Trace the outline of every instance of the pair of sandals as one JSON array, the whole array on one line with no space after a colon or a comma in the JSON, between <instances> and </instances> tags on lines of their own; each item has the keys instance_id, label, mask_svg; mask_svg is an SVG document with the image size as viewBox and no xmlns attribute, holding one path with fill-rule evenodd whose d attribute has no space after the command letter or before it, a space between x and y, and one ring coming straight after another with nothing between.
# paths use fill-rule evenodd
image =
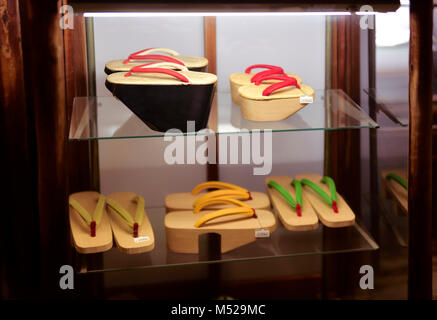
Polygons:
<instances>
[{"instance_id":1,"label":"pair of sandals","mask_svg":"<svg viewBox=\"0 0 437 320\"><path fill-rule=\"evenodd\" d=\"M69 216L72 239L75 247L78 252L84 254L103 252L112 248L114 239L119 250L127 254L133 254L151 251L154 247L154 233L146 212L144 208L145 204L144 199L140 196L131 192L125 192L113 193L105 197L105 196L93 191L86 191L82 192L74 193L69 196Z\"/></svg>"},{"instance_id":2,"label":"pair of sandals","mask_svg":"<svg viewBox=\"0 0 437 320\"><path fill-rule=\"evenodd\" d=\"M208 63L208 59L201 57L183 56L173 50L164 48L150 48L129 55L128 59L111 61L106 64L105 71L108 75L105 84L107 88L147 125L155 131L164 132L171 129L177 129L187 133L187 121L195 121L195 131L206 128L212 103L217 76L213 74L200 71L205 69ZM159 55L155 52L162 52L169 55Z\"/></svg>"},{"instance_id":3,"label":"pair of sandals","mask_svg":"<svg viewBox=\"0 0 437 320\"><path fill-rule=\"evenodd\" d=\"M355 224L355 215L344 199L336 190L335 182L329 177L325 177L315 174L302 174L296 176L292 179L286 176L272 176L265 179L266 187L274 208L284 226L289 230L298 231L302 231L311 230L317 228L319 220L327 227L336 228L349 226ZM393 198L393 210L395 214L399 214L399 207L406 215L408 212L408 192L407 171L399 169L391 169L381 171L383 197L388 198Z\"/></svg>"},{"instance_id":4,"label":"pair of sandals","mask_svg":"<svg viewBox=\"0 0 437 320\"><path fill-rule=\"evenodd\" d=\"M317 174L299 174L293 179L287 176L270 176L265 179L266 187L276 213L286 229L296 231L303 231L312 230L318 228L319 220L326 226L332 228L337 228L350 226L355 223L355 215L347 203L336 190L335 182L328 176L323 177Z\"/></svg>"},{"instance_id":5,"label":"pair of sandals","mask_svg":"<svg viewBox=\"0 0 437 320\"><path fill-rule=\"evenodd\" d=\"M197 185L191 192L168 194L165 200L167 213L164 220L168 248L172 251L180 253L198 253L198 236L205 233L216 233L221 235L221 251L224 253L252 242L261 234L274 232L277 226L275 217L269 210L270 202L266 194L259 192L251 192L233 184L216 181L210 181ZM216 190L207 192L211 189Z\"/></svg>"},{"instance_id":6,"label":"pair of sandals","mask_svg":"<svg viewBox=\"0 0 437 320\"><path fill-rule=\"evenodd\" d=\"M309 103L314 102L314 90L309 86L302 83L302 79L297 74L285 73L282 67L262 64L249 66L244 73L235 73L230 76L230 82L232 101L241 107L241 111L244 118L254 121L279 121L287 118L301 109ZM267 69L256 73L252 73L252 69Z\"/></svg>"},{"instance_id":7,"label":"pair of sandals","mask_svg":"<svg viewBox=\"0 0 437 320\"><path fill-rule=\"evenodd\" d=\"M130 54L127 59L115 60L107 62L105 66L105 71L108 75L107 80L107 84L113 85L118 83L135 84L139 83L152 85L171 84L179 83L182 84L208 84L210 79L214 79L211 74L200 72L205 70L208 64L208 60L204 57L186 56L180 55L177 51L166 48L149 48ZM162 74L161 77L139 77L139 74L148 74L146 73ZM163 54L154 54L158 52Z\"/></svg>"},{"instance_id":8,"label":"pair of sandals","mask_svg":"<svg viewBox=\"0 0 437 320\"><path fill-rule=\"evenodd\" d=\"M224 182L212 181L200 184L188 193L177 193L167 195L165 202L167 213L165 220L167 243L170 250L182 253L198 253L198 235L205 233L219 233L222 237L222 252L226 252L256 240L258 230L268 230L268 233L274 232L277 226L275 215L269 211L272 204L277 215L287 230L304 231L316 229L319 224L319 220L328 227L337 228L350 226L355 223L355 215L344 199L336 190L335 183L331 178L313 174L301 174L292 179L286 176L272 176L265 179L268 195L261 192L252 192L238 186ZM204 192L209 189L214 189L214 191Z\"/></svg>"}]
</instances>

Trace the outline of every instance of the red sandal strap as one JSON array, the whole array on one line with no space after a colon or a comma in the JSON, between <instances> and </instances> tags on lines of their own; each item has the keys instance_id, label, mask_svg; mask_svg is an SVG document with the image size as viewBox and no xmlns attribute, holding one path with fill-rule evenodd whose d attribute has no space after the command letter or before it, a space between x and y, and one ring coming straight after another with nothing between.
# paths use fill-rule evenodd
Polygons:
<instances>
[{"instance_id":1,"label":"red sandal strap","mask_svg":"<svg viewBox=\"0 0 437 320\"><path fill-rule=\"evenodd\" d=\"M141 66L136 66L131 68L129 72L125 74L125 77L128 77L132 75L132 73L160 73L167 74L176 78L184 82L188 83L190 82L188 78L182 74L173 70L169 69L161 68L144 68L144 65L139 65Z\"/></svg>"},{"instance_id":2,"label":"red sandal strap","mask_svg":"<svg viewBox=\"0 0 437 320\"><path fill-rule=\"evenodd\" d=\"M189 71L189 70L186 66L169 62L163 61L165 62L160 61L156 62L148 63L136 66L134 67L139 67L143 68L147 67L164 68L172 69L176 68L177 70L184 71ZM131 69L134 68L133 66Z\"/></svg>"},{"instance_id":3,"label":"red sandal strap","mask_svg":"<svg viewBox=\"0 0 437 320\"><path fill-rule=\"evenodd\" d=\"M296 78L285 75L267 75L259 78L255 81L255 85L259 85L263 82L261 81L270 80L281 80L286 81L290 80L296 87L300 89L300 87L296 79Z\"/></svg>"},{"instance_id":4,"label":"red sandal strap","mask_svg":"<svg viewBox=\"0 0 437 320\"><path fill-rule=\"evenodd\" d=\"M139 51L133 53L128 56L128 59L132 57L130 56L134 56L143 54L152 49L155 49L153 48L146 48L148 49L143 49Z\"/></svg>"},{"instance_id":5,"label":"red sandal strap","mask_svg":"<svg viewBox=\"0 0 437 320\"><path fill-rule=\"evenodd\" d=\"M90 233L91 237L96 237L96 221L92 220L94 221L91 221L90 226Z\"/></svg>"},{"instance_id":6,"label":"red sandal strap","mask_svg":"<svg viewBox=\"0 0 437 320\"><path fill-rule=\"evenodd\" d=\"M253 83L257 81L259 79L266 76L271 75L285 75L285 74L282 69L270 69L268 70L267 70L259 72L252 77L250 81Z\"/></svg>"},{"instance_id":7,"label":"red sandal strap","mask_svg":"<svg viewBox=\"0 0 437 320\"><path fill-rule=\"evenodd\" d=\"M130 58L135 56L146 55L153 54L153 52L160 52L169 53L165 50L167 49L159 48L158 48L152 47L154 48L149 48L138 51L131 54L127 57ZM157 50L161 49L164 51L159 51ZM169 54L172 56L175 54ZM175 50L174 52L176 53ZM171 51L173 51L172 49Z\"/></svg>"},{"instance_id":8,"label":"red sandal strap","mask_svg":"<svg viewBox=\"0 0 437 320\"><path fill-rule=\"evenodd\" d=\"M176 59L169 56L161 55L152 55L154 54L146 55L132 54L125 60L122 62L125 64L129 63L132 60L154 60L170 62L175 63L182 65L186 65L184 63L179 60Z\"/></svg>"},{"instance_id":9,"label":"red sandal strap","mask_svg":"<svg viewBox=\"0 0 437 320\"><path fill-rule=\"evenodd\" d=\"M280 69L282 73L283 71L284 70L280 67L271 65L263 64L254 64L256 65L252 65L246 68L245 73L249 74L250 73L252 69L262 68L263 69Z\"/></svg>"},{"instance_id":10,"label":"red sandal strap","mask_svg":"<svg viewBox=\"0 0 437 320\"><path fill-rule=\"evenodd\" d=\"M292 86L296 87L296 85L295 81L291 80L285 80L281 82L275 83L271 85L264 89L262 95L264 96L268 96L275 91L285 87Z\"/></svg>"},{"instance_id":11,"label":"red sandal strap","mask_svg":"<svg viewBox=\"0 0 437 320\"><path fill-rule=\"evenodd\" d=\"M171 56L177 56L180 54L176 51L171 49L159 47L153 47L151 48L147 48L131 54L131 55L135 55L148 54L155 52L160 52L168 54Z\"/></svg>"}]
</instances>

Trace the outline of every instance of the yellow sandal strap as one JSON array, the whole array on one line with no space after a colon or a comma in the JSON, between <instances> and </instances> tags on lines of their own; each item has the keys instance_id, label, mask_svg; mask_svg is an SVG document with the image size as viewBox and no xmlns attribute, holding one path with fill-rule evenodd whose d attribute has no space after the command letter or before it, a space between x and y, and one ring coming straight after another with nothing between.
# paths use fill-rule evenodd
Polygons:
<instances>
[{"instance_id":1,"label":"yellow sandal strap","mask_svg":"<svg viewBox=\"0 0 437 320\"><path fill-rule=\"evenodd\" d=\"M135 218L133 219L130 213L119 203L116 200L112 199L107 199L107 204L116 212L117 212L130 227L134 227L135 222L136 223L140 226L142 224L143 218L144 206L145 202L143 197L139 196L135 196L132 200L133 202L137 202L137 210L136 208Z\"/></svg>"},{"instance_id":2,"label":"yellow sandal strap","mask_svg":"<svg viewBox=\"0 0 437 320\"><path fill-rule=\"evenodd\" d=\"M218 210L204 215L200 219L196 221L195 226L197 228L201 227L203 224L214 219L224 216L238 214L244 215L250 217L256 216L255 214L255 210L252 208L247 206L243 206L241 207L227 208Z\"/></svg>"},{"instance_id":3,"label":"yellow sandal strap","mask_svg":"<svg viewBox=\"0 0 437 320\"><path fill-rule=\"evenodd\" d=\"M236 199L223 197L224 198L212 198L202 202L197 205L194 209L194 213L198 213L204 208L211 205L216 204L232 204L241 207L249 207L248 205L241 201Z\"/></svg>"},{"instance_id":4,"label":"yellow sandal strap","mask_svg":"<svg viewBox=\"0 0 437 320\"><path fill-rule=\"evenodd\" d=\"M95 221L96 225L100 223L103 212L104 205L105 201L105 196L101 195L100 194L95 208L92 217L89 213L78 201L74 199L70 199L69 201L69 205L75 209L86 223L90 226L92 221Z\"/></svg>"},{"instance_id":5,"label":"yellow sandal strap","mask_svg":"<svg viewBox=\"0 0 437 320\"><path fill-rule=\"evenodd\" d=\"M134 238L138 237L138 231L143 221L144 212L144 208L145 202L143 197L136 195L132 200L133 202L137 202L137 206L134 220L130 213L126 210L116 201L112 199L108 199L107 202L110 207L121 216L124 221L131 227L133 228L133 236Z\"/></svg>"},{"instance_id":6,"label":"yellow sandal strap","mask_svg":"<svg viewBox=\"0 0 437 320\"><path fill-rule=\"evenodd\" d=\"M221 189L238 190L247 192L249 191L245 189L236 185L229 183L217 181L210 181L199 184L193 188L192 193L194 196L203 190L208 189Z\"/></svg>"},{"instance_id":7,"label":"yellow sandal strap","mask_svg":"<svg viewBox=\"0 0 437 320\"><path fill-rule=\"evenodd\" d=\"M213 198L236 198L242 200L249 200L253 198L251 198L251 194L249 191L233 190L217 190L209 192L195 200L193 204L193 207L195 207L202 203L202 202L207 201Z\"/></svg>"},{"instance_id":8,"label":"yellow sandal strap","mask_svg":"<svg viewBox=\"0 0 437 320\"><path fill-rule=\"evenodd\" d=\"M96 227L100 224L104 208L105 200L105 196L101 195L100 194L95 208L92 217L89 213L77 200L69 198L69 205L75 209L90 228L90 233L91 237L96 237Z\"/></svg>"}]
</instances>

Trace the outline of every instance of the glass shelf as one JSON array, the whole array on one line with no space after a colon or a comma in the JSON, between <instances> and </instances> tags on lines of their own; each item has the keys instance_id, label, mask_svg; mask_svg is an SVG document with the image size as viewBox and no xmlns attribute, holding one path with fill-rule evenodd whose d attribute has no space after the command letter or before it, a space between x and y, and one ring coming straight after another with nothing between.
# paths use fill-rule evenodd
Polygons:
<instances>
[{"instance_id":1,"label":"glass shelf","mask_svg":"<svg viewBox=\"0 0 437 320\"><path fill-rule=\"evenodd\" d=\"M233 250L222 255L221 260L201 261L198 254L184 254L171 252L167 247L165 235L164 220L165 208L147 208L147 212L154 229L155 241L155 248L148 253L129 255L122 253L115 247L101 254L103 258L103 266L94 259L92 255L80 255L80 273L84 274L117 271L122 271L174 266L213 263L286 257L291 257L328 254L370 251L380 249L376 243L365 229L358 222L353 226L329 230L321 225L316 230L301 232L295 232L287 230L279 223L276 231L272 233L270 238L261 238L249 244Z\"/></svg>"},{"instance_id":2,"label":"glass shelf","mask_svg":"<svg viewBox=\"0 0 437 320\"><path fill-rule=\"evenodd\" d=\"M403 214L401 210L398 210L399 214L395 214L396 211L392 209L394 204L393 201L396 201L393 199L386 199L377 194L376 199L377 203L373 207L375 211L377 210L380 216L381 216L386 220L392 231L398 243L402 247L408 247L408 215ZM372 196L369 194L365 194L363 197L369 206L372 202Z\"/></svg>"},{"instance_id":3,"label":"glass shelf","mask_svg":"<svg viewBox=\"0 0 437 320\"><path fill-rule=\"evenodd\" d=\"M408 126L409 120L409 107L408 88L398 87L386 87L375 89L376 88L364 89L364 90L375 103L378 110L382 110L392 121L402 126Z\"/></svg>"},{"instance_id":4,"label":"glass shelf","mask_svg":"<svg viewBox=\"0 0 437 320\"><path fill-rule=\"evenodd\" d=\"M374 121L340 89L332 89L328 90L315 90L315 101L285 120L273 122L256 122L247 120L242 117L239 107L232 103L230 92L217 92L218 115L217 132L203 133L201 134L232 134L247 133L257 129L263 130L268 129L277 132L314 130L330 130L368 128L377 128L378 124ZM163 137L165 133L152 130L135 115L120 101L114 97L75 97L70 129L69 140L115 139ZM194 133L186 133L183 135L193 135Z\"/></svg>"}]
</instances>

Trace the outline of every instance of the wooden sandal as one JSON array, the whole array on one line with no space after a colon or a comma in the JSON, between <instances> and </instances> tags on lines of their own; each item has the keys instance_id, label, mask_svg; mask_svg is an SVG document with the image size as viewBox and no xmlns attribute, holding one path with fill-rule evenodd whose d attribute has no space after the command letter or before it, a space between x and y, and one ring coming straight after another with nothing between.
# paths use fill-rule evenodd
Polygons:
<instances>
[{"instance_id":1,"label":"wooden sandal","mask_svg":"<svg viewBox=\"0 0 437 320\"><path fill-rule=\"evenodd\" d=\"M355 215L349 206L339 193L337 193L334 181L328 176L323 177L317 174L302 174L296 176L295 179L299 180L303 186L303 194L308 199L321 222L327 227L336 228L350 226L355 223Z\"/></svg>"},{"instance_id":2,"label":"wooden sandal","mask_svg":"<svg viewBox=\"0 0 437 320\"><path fill-rule=\"evenodd\" d=\"M108 75L115 72L128 72L133 67L147 63L162 61L170 62L182 65L193 71L205 71L209 60L203 57L187 56L183 56L174 50L165 48L149 48L130 54L126 60L114 60L105 64L105 73ZM169 55L155 54L157 53L164 53Z\"/></svg>"},{"instance_id":3,"label":"wooden sandal","mask_svg":"<svg viewBox=\"0 0 437 320\"><path fill-rule=\"evenodd\" d=\"M285 73L281 67L277 66L262 64L258 64L250 66L246 69L244 73L237 73L231 74L229 78L230 82L230 85L232 101L237 105L241 105L241 97L238 90L241 86L248 85L256 81L259 77L269 75L286 75L295 78L300 84L303 80L298 76L294 74L289 73ZM254 69L260 69L268 69L257 73L250 72ZM272 80L271 83L275 83Z\"/></svg>"},{"instance_id":4,"label":"wooden sandal","mask_svg":"<svg viewBox=\"0 0 437 320\"><path fill-rule=\"evenodd\" d=\"M389 170L381 170L382 186L383 197L387 198L391 197L396 201L393 201L393 210L396 215L400 214L398 208L400 207L405 214L408 214L408 186L407 171L400 169L393 169Z\"/></svg>"},{"instance_id":5,"label":"wooden sandal","mask_svg":"<svg viewBox=\"0 0 437 320\"><path fill-rule=\"evenodd\" d=\"M186 70L185 67L180 67L181 71L172 70L167 68L158 68L150 67L150 63L134 67L128 72L118 72L109 75L106 80L106 87L146 124L152 129L162 132L175 128L187 133L187 121L195 121L195 132L207 127L217 76L213 74Z\"/></svg>"},{"instance_id":6,"label":"wooden sandal","mask_svg":"<svg viewBox=\"0 0 437 320\"><path fill-rule=\"evenodd\" d=\"M176 63L171 62L167 62L163 61L165 62L156 62L139 65L137 69L132 69L134 70L145 68L161 68L174 70L185 71L189 71L187 67ZM106 81L105 85L109 91L113 92L114 88L112 83L108 81ZM128 74L130 74L127 76L131 76L132 71L131 73L129 70L131 70L130 68L127 73Z\"/></svg>"},{"instance_id":7,"label":"wooden sandal","mask_svg":"<svg viewBox=\"0 0 437 320\"><path fill-rule=\"evenodd\" d=\"M254 121L277 121L285 119L292 115L310 103L314 101L314 90L307 85L298 83L296 79L288 77L282 77L283 81L272 84L258 84L270 79L279 79L280 77L270 75L258 79L257 83L240 87L238 91L241 97L241 109L243 118Z\"/></svg>"},{"instance_id":8,"label":"wooden sandal","mask_svg":"<svg viewBox=\"0 0 437 320\"><path fill-rule=\"evenodd\" d=\"M85 191L72 194L69 197L69 218L72 237L75 248L80 253L85 254L102 252L111 249L113 245L112 236L112 232L109 220L105 206L105 197L97 192L91 191ZM94 214L91 216L90 212Z\"/></svg>"},{"instance_id":9,"label":"wooden sandal","mask_svg":"<svg viewBox=\"0 0 437 320\"><path fill-rule=\"evenodd\" d=\"M263 210L255 210L241 201L234 199L226 198L214 199L217 204L235 205L234 206L214 211L200 211L205 207L199 206L193 211L176 211L166 214L164 221L168 248L172 251L180 253L198 253L198 236L205 233L217 233L221 235L221 251L224 253L252 242L256 240L256 234L257 230L272 232L276 229L276 220L274 216L271 212ZM211 204L205 203L205 206Z\"/></svg>"},{"instance_id":10,"label":"wooden sandal","mask_svg":"<svg viewBox=\"0 0 437 320\"><path fill-rule=\"evenodd\" d=\"M140 196L131 192L120 192L118 193L114 193L107 196L107 202L111 225L116 243L120 251L129 254L141 253L151 251L154 247L154 235L152 227L144 207L144 199Z\"/></svg>"},{"instance_id":11,"label":"wooden sandal","mask_svg":"<svg viewBox=\"0 0 437 320\"><path fill-rule=\"evenodd\" d=\"M293 180L289 177L285 176L270 176L265 179L266 188L272 202L274 210L286 229L294 231L304 231L316 229L318 226L318 218L309 201L303 193L301 184L299 180Z\"/></svg>"},{"instance_id":12,"label":"wooden sandal","mask_svg":"<svg viewBox=\"0 0 437 320\"><path fill-rule=\"evenodd\" d=\"M192 210L196 205L213 198L231 197L239 200L243 202L247 205L255 209L264 209L268 210L270 207L270 202L268 197L265 193L259 192L253 192L233 184L217 181L208 181L195 186L191 192L168 194L165 199L165 203L166 211L185 210ZM223 203L213 203L208 205L208 209L219 209L229 207L229 204ZM208 189L219 189L211 192L201 192Z\"/></svg>"}]
</instances>

